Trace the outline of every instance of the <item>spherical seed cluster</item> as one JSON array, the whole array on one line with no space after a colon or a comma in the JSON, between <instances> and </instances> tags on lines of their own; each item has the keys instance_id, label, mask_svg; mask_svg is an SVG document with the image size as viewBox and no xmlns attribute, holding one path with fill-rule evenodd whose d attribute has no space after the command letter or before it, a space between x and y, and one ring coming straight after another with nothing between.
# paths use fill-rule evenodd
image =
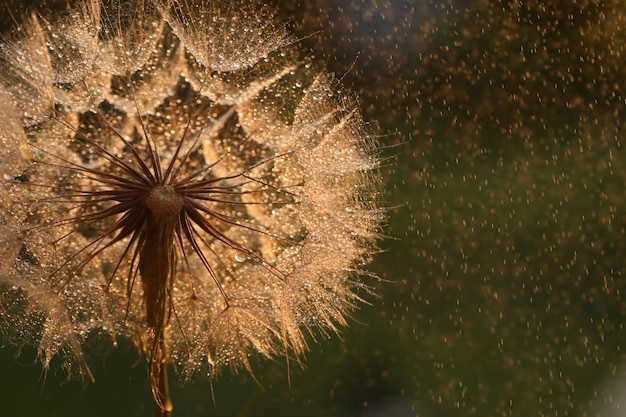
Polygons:
<instances>
[{"instance_id":1,"label":"spherical seed cluster","mask_svg":"<svg viewBox=\"0 0 626 417\"><path fill-rule=\"evenodd\" d=\"M247 2L167 0L136 2L87 0L65 18L46 21L33 16L16 36L0 45L0 138L2 142L0 236L2 251L0 321L11 342L37 343L45 367L53 355L62 353L76 372L90 375L80 347L93 330L140 340L150 362L175 361L189 374L205 363L248 367L251 352L267 356L290 350L300 355L306 347L305 332L335 330L358 299L354 278L371 255L382 214L376 205L379 180L373 140L358 112L354 98L292 45L281 26L271 23L271 12Z\"/></svg>"},{"instance_id":2,"label":"spherical seed cluster","mask_svg":"<svg viewBox=\"0 0 626 417\"><path fill-rule=\"evenodd\" d=\"M157 186L150 191L147 195L144 202L147 207L154 215L158 216L169 217L176 216L181 212L183 199L172 186Z\"/></svg>"}]
</instances>

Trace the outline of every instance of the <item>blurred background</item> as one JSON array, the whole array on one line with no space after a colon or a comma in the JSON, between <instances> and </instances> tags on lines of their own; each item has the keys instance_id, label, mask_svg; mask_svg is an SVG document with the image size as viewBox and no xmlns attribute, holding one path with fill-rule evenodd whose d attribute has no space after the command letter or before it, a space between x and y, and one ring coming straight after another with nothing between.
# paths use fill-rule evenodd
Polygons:
<instances>
[{"instance_id":1,"label":"blurred background","mask_svg":"<svg viewBox=\"0 0 626 417\"><path fill-rule=\"evenodd\" d=\"M382 250L370 267L382 280L368 280L377 294L355 312L351 325L338 336L313 342L302 369L292 366L289 386L285 360L254 363L254 374L225 375L211 383L206 377L172 387L177 416L331 416L335 417L587 416L616 417L626 415L625 291L626 163L626 5L620 0L537 0L519 1L457 0L315 0L295 2L274 0L278 16L350 88L360 95L366 120L377 121L383 155L390 158L383 168L386 181L384 204L390 208L386 239L379 243ZM152 409L144 362L133 368L137 353L122 341L118 349L93 364L96 384L66 382L61 368L44 375L27 348L16 360L14 348L0 348L0 416L150 416ZM27 3L3 2L2 24L6 27ZM52 1L38 5L39 10L57 7Z\"/></svg>"}]
</instances>

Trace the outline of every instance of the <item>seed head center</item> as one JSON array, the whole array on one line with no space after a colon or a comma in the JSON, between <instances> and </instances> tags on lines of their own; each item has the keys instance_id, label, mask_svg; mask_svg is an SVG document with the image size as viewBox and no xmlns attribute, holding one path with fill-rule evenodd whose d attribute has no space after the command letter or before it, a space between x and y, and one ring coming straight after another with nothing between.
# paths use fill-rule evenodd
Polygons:
<instances>
[{"instance_id":1,"label":"seed head center","mask_svg":"<svg viewBox=\"0 0 626 417\"><path fill-rule=\"evenodd\" d=\"M170 217L178 215L182 209L183 203L183 199L172 186L166 185L160 185L153 188L147 195L145 199L145 204L152 213L157 216Z\"/></svg>"}]
</instances>

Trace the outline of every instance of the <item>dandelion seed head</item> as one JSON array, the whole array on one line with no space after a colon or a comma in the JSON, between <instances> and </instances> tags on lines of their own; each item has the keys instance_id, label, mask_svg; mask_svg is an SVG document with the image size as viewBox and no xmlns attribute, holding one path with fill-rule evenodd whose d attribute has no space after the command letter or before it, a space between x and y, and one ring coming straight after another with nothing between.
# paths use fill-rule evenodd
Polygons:
<instances>
[{"instance_id":1,"label":"dandelion seed head","mask_svg":"<svg viewBox=\"0 0 626 417\"><path fill-rule=\"evenodd\" d=\"M267 9L249 2L193 1L100 2L88 0L67 16L46 20L34 16L25 23L25 34L7 38L0 47L0 175L0 198L1 291L0 318L8 340L17 343L35 343L45 367L54 355L63 354L71 371L91 378L81 347L93 331L140 341L148 359L155 400L161 410L170 406L159 384L168 363L178 364L187 376L208 365L212 374L224 366L249 368L252 355L303 354L309 333L338 331L359 299L355 276L362 273L371 256L384 212L378 208L377 146L360 115L357 101L292 43Z\"/></svg>"}]
</instances>

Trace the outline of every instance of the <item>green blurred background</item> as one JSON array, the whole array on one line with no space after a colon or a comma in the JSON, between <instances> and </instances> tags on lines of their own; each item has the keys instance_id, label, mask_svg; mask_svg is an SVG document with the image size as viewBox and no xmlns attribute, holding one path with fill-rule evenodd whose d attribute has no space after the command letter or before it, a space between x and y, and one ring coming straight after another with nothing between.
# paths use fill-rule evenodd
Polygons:
<instances>
[{"instance_id":1,"label":"green blurred background","mask_svg":"<svg viewBox=\"0 0 626 417\"><path fill-rule=\"evenodd\" d=\"M439 1L312 0L291 3L274 1L279 17L352 89L360 94L366 119L378 122L384 156L390 158L383 168L387 189L383 204L390 207L387 239L371 267L383 280L369 281L377 295L355 313L351 325L339 337L313 342L302 369L292 366L290 388L284 360L254 364L256 382L249 374L225 375L212 383L198 376L192 383L174 385L175 416L409 416L432 417L481 416L589 416L616 417L626 415L625 286L626 166L625 112L626 56L626 5L619 0ZM93 364L96 384L66 383L60 368L44 376L27 348L17 360L11 348L0 349L0 416L151 416L152 408L144 363L133 369L137 353L123 344ZM1 5L18 17L22 3ZM10 13L2 13L3 25L10 24ZM39 10L57 7L50 1Z\"/></svg>"}]
</instances>

